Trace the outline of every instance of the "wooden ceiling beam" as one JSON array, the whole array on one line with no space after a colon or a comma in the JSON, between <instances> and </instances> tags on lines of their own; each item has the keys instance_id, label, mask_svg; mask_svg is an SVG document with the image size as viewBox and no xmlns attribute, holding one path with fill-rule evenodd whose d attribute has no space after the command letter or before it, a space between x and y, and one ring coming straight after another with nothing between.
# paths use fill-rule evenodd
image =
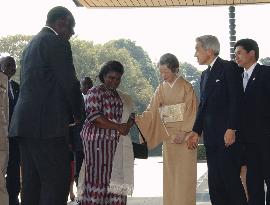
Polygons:
<instances>
[{"instance_id":1,"label":"wooden ceiling beam","mask_svg":"<svg viewBox=\"0 0 270 205\"><path fill-rule=\"evenodd\" d=\"M228 5L249 4L270 3L270 0L71 0L78 6L82 6L90 8L91 7L109 7L107 8L114 7L164 7L183 6L205 6L224 5Z\"/></svg>"}]
</instances>

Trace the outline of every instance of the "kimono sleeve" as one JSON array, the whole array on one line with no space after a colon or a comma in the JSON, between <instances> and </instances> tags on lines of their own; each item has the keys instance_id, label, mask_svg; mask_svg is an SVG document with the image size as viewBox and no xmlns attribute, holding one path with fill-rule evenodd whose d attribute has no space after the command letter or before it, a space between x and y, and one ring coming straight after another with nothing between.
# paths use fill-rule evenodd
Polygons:
<instances>
[{"instance_id":1,"label":"kimono sleeve","mask_svg":"<svg viewBox=\"0 0 270 205\"><path fill-rule=\"evenodd\" d=\"M136 122L141 132L145 138L147 142L148 149L152 149L158 146L164 140L165 140L169 139L169 135L167 131L165 126L161 120L158 108L160 107L161 103L161 94L160 87L158 87L147 109L140 115L136 117Z\"/></svg>"}]
</instances>

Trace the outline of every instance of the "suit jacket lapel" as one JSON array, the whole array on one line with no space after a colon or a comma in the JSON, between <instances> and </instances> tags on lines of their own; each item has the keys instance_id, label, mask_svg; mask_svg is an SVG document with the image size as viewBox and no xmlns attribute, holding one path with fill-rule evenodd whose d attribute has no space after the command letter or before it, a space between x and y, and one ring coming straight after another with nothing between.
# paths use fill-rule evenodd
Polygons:
<instances>
[{"instance_id":1,"label":"suit jacket lapel","mask_svg":"<svg viewBox=\"0 0 270 205\"><path fill-rule=\"evenodd\" d=\"M239 79L241 80L241 84L242 86L241 89L242 87L241 92L244 93L243 81L244 69L245 68L240 67L237 67L239 70L238 69L240 77Z\"/></svg>"},{"instance_id":2,"label":"suit jacket lapel","mask_svg":"<svg viewBox=\"0 0 270 205\"><path fill-rule=\"evenodd\" d=\"M222 72L221 58L218 57L213 66L211 69L208 79L206 83L205 94L205 99L207 99L209 95L213 92L216 87L215 84L216 84L216 80L218 80L218 76L219 78L221 72Z\"/></svg>"},{"instance_id":3,"label":"suit jacket lapel","mask_svg":"<svg viewBox=\"0 0 270 205\"><path fill-rule=\"evenodd\" d=\"M256 81L256 79L258 76L260 68L259 69L260 65L258 64L257 64L254 69L248 81L245 91L245 93L247 93Z\"/></svg>"}]
</instances>

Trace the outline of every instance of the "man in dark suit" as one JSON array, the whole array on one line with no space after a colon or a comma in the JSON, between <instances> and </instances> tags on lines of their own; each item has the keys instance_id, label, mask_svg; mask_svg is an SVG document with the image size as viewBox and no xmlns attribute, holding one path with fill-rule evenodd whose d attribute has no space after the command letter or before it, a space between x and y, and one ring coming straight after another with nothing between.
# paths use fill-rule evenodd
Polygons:
<instances>
[{"instance_id":1,"label":"man in dark suit","mask_svg":"<svg viewBox=\"0 0 270 205\"><path fill-rule=\"evenodd\" d=\"M243 205L247 204L245 194L240 179L240 166L239 157L241 149L236 141L235 133L238 127L240 104L243 91L241 85L240 76L237 72L237 65L219 58L220 45L218 39L214 36L206 35L196 38L195 56L200 65L208 65L208 68L202 73L201 80L201 91L200 102L196 119L194 124L193 131L190 135L187 142L190 149L196 148L198 142L199 136L203 133L207 159L209 192L212 205Z\"/></svg>"},{"instance_id":2,"label":"man in dark suit","mask_svg":"<svg viewBox=\"0 0 270 205\"><path fill-rule=\"evenodd\" d=\"M249 198L249 205L265 205L265 197L264 182L267 186L266 205L270 204L270 128L270 67L261 65L257 62L259 58L259 48L257 42L251 39L243 39L236 42L235 47L236 62L240 67L244 68L243 77L243 81L244 95L242 105L242 110L240 132L240 139L245 145L247 165L247 186Z\"/></svg>"},{"instance_id":3,"label":"man in dark suit","mask_svg":"<svg viewBox=\"0 0 270 205\"><path fill-rule=\"evenodd\" d=\"M9 205L19 205L19 201L18 197L20 192L20 153L18 141L17 139L10 138L12 139L9 139L9 158L7 170L7 174L6 181L7 189L9 196ZM18 99L19 93L19 84L13 80L10 79L15 75L16 71L16 64L14 58L10 56L8 56L6 57L1 58L0 63L2 72L4 72L8 77L9 83L8 87L9 107L9 120L11 120L15 105L16 105Z\"/></svg>"},{"instance_id":4,"label":"man in dark suit","mask_svg":"<svg viewBox=\"0 0 270 205\"><path fill-rule=\"evenodd\" d=\"M22 189L22 205L62 205L66 204L69 188L70 177L68 135L69 116L73 116L75 122L80 121L82 112L81 108L82 100L79 82L76 77L69 40L74 33L75 20L72 14L68 9L59 6L48 11L46 25L31 41L26 47L22 55L20 80L21 86L19 98L11 120L9 137L18 137L21 151L23 180Z\"/></svg>"}]
</instances>

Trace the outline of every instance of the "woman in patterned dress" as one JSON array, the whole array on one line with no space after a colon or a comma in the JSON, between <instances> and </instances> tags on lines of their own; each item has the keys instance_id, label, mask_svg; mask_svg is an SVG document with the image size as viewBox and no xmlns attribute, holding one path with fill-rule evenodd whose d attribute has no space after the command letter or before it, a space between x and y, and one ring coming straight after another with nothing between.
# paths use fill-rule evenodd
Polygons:
<instances>
[{"instance_id":1,"label":"woman in patterned dress","mask_svg":"<svg viewBox=\"0 0 270 205\"><path fill-rule=\"evenodd\" d=\"M126 195L116 194L108 192L108 187L110 183L110 179L111 175L113 158L120 135L127 135L132 124L131 122L125 123L121 123L123 108L123 104L116 90L120 83L124 70L122 64L117 61L109 61L103 65L99 74L99 78L101 82L101 85L95 86L88 91L85 101L86 113L87 117L84 124L81 134L84 149L85 161L85 168L84 187L80 201L82 205L126 205L127 198Z\"/></svg>"}]
</instances>

